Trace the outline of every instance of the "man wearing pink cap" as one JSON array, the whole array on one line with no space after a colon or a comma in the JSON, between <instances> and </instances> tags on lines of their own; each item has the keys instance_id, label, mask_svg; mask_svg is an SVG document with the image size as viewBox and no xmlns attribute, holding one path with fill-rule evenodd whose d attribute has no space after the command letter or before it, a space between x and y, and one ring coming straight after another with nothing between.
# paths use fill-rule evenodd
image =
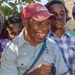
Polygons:
<instances>
[{"instance_id":1,"label":"man wearing pink cap","mask_svg":"<svg viewBox=\"0 0 75 75\"><path fill-rule=\"evenodd\" d=\"M62 57L62 55L58 47L54 41L48 38L46 38L47 35L51 28L50 23L51 25L51 19L52 19L56 20L55 16L53 14L49 13L47 9L42 5L38 3L33 3L29 5L28 5L23 9L22 14L22 22L24 26L24 28L20 34L19 36L18 36L9 43L6 47L3 54L1 62L1 70L0 75L60 75L67 72L68 70L66 66Z\"/></svg>"}]
</instances>

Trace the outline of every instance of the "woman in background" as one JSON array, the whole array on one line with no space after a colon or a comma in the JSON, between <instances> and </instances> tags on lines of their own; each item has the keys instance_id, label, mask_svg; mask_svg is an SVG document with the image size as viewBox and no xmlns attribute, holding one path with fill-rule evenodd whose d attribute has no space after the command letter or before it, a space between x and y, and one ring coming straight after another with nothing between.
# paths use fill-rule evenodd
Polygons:
<instances>
[{"instance_id":1,"label":"woman in background","mask_svg":"<svg viewBox=\"0 0 75 75\"><path fill-rule=\"evenodd\" d=\"M71 35L68 31L64 29L64 24L65 26L68 11L67 10L64 4L60 1L52 1L50 2L49 2L45 5L47 9L48 9L50 13L52 13L56 16L57 20L55 21L51 20L51 31L48 36L49 36L49 38L53 39L58 45L62 53L64 59L69 69L69 70L70 71L63 75L75 75L75 37Z\"/></svg>"}]
</instances>

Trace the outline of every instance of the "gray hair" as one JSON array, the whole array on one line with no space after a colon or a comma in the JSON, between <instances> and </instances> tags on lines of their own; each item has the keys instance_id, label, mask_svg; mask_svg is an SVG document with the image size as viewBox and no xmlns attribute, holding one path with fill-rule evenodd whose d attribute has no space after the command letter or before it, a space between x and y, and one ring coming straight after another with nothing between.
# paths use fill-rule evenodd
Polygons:
<instances>
[{"instance_id":1,"label":"gray hair","mask_svg":"<svg viewBox=\"0 0 75 75\"><path fill-rule=\"evenodd\" d=\"M3 25L4 21L4 16L1 10L0 13L0 21Z\"/></svg>"}]
</instances>

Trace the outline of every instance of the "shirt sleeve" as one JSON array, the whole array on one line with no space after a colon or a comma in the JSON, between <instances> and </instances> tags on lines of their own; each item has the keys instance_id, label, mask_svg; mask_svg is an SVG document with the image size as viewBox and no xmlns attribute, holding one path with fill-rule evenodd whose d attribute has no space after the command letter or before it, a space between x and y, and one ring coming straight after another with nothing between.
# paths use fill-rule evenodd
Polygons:
<instances>
[{"instance_id":1,"label":"shirt sleeve","mask_svg":"<svg viewBox=\"0 0 75 75\"><path fill-rule=\"evenodd\" d=\"M1 61L1 74L0 75L18 75L18 70L16 66L16 55L14 51L13 52L14 48L12 44L11 43L9 48L9 46L6 46L6 48L4 50Z\"/></svg>"}]
</instances>

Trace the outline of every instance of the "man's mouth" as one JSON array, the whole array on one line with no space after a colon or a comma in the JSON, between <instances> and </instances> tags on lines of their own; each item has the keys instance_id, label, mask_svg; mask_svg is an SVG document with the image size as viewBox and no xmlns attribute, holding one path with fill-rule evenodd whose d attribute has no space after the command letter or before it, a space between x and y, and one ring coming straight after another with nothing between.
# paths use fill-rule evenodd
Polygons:
<instances>
[{"instance_id":1,"label":"man's mouth","mask_svg":"<svg viewBox=\"0 0 75 75\"><path fill-rule=\"evenodd\" d=\"M41 38L45 37L46 34L39 33L37 34L39 38Z\"/></svg>"}]
</instances>

